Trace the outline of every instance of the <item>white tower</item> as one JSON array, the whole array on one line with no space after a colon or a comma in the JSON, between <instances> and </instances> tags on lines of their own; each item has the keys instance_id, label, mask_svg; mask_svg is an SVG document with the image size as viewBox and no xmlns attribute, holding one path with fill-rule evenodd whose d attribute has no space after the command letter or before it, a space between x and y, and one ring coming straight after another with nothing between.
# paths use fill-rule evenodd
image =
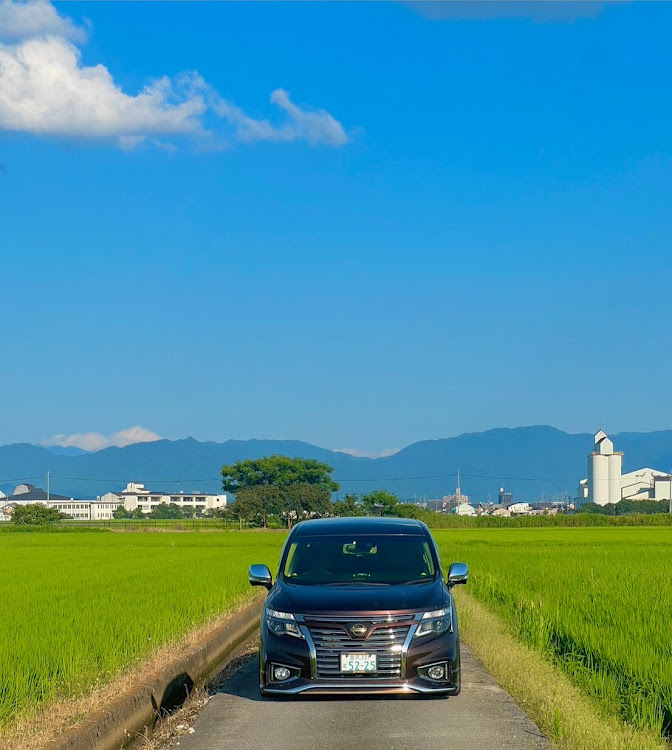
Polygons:
<instances>
[{"instance_id":1,"label":"white tower","mask_svg":"<svg viewBox=\"0 0 672 750\"><path fill-rule=\"evenodd\" d=\"M595 434L595 443L593 452L588 457L588 501L601 505L620 502L621 498L622 452L615 452L613 444L604 431L600 430Z\"/></svg>"}]
</instances>

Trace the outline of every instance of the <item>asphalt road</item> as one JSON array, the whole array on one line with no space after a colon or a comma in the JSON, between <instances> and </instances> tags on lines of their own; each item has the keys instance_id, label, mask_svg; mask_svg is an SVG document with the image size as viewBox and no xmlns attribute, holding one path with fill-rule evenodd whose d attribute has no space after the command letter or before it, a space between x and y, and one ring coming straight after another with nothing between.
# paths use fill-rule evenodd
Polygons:
<instances>
[{"instance_id":1,"label":"asphalt road","mask_svg":"<svg viewBox=\"0 0 672 750\"><path fill-rule=\"evenodd\" d=\"M225 683L207 705L194 724L194 733L180 738L180 750L350 750L354 747L369 750L514 750L549 749L550 745L538 729L477 661L469 649L462 645L463 688L460 696L449 698L421 698L404 696L347 698L321 697L275 700L261 697L258 692L256 657Z\"/></svg>"}]
</instances>

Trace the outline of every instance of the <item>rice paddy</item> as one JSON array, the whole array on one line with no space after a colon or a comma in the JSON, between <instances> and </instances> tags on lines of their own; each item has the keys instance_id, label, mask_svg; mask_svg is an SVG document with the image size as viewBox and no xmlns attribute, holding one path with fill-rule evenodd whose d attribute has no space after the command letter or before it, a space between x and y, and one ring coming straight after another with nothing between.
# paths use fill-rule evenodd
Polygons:
<instances>
[{"instance_id":1,"label":"rice paddy","mask_svg":"<svg viewBox=\"0 0 672 750\"><path fill-rule=\"evenodd\" d=\"M229 532L197 533L53 533L0 535L0 613L4 635L0 658L0 733L10 731L13 722L55 699L79 697L109 681L162 646L174 642L192 628L245 601L253 594L247 583L247 566L256 561L276 568L283 532ZM456 559L470 564L469 592L501 618L510 633L536 649L566 673L599 710L639 727L669 736L672 721L672 527L591 527L585 528L447 529L435 530L445 568Z\"/></svg>"},{"instance_id":2,"label":"rice paddy","mask_svg":"<svg viewBox=\"0 0 672 750\"><path fill-rule=\"evenodd\" d=\"M444 565L457 559L469 562L472 573L468 592L505 620L508 630L539 651L543 652L607 713L615 715L632 726L670 736L672 725L672 529L664 528L506 529L434 532L441 548Z\"/></svg>"},{"instance_id":3,"label":"rice paddy","mask_svg":"<svg viewBox=\"0 0 672 750\"><path fill-rule=\"evenodd\" d=\"M159 647L172 642L197 625L245 601L253 593L247 582L247 567L255 561L275 565L285 534L245 532L181 533L53 533L1 534L0 539L0 619L4 641L0 653L0 732L15 719L56 698L76 698L105 683Z\"/></svg>"}]
</instances>

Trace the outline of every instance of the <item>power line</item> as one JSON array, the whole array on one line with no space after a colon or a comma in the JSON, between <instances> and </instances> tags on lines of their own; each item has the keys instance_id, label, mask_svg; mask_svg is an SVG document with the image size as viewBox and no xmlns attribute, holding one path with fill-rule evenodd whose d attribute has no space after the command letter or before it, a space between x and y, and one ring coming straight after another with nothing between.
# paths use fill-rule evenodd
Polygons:
<instances>
[{"instance_id":1,"label":"power line","mask_svg":"<svg viewBox=\"0 0 672 750\"><path fill-rule=\"evenodd\" d=\"M527 481L550 482L564 482L568 481L577 482L576 477L569 478L569 477L552 478L546 477L512 477L492 475L466 474L463 471L461 475L473 478L498 479L506 481Z\"/></svg>"},{"instance_id":2,"label":"power line","mask_svg":"<svg viewBox=\"0 0 672 750\"><path fill-rule=\"evenodd\" d=\"M0 483L5 483L24 482L29 480L33 480L44 479L46 475L41 475L29 477L16 478L0 479Z\"/></svg>"},{"instance_id":3,"label":"power line","mask_svg":"<svg viewBox=\"0 0 672 750\"><path fill-rule=\"evenodd\" d=\"M444 479L457 477L458 472L443 474L372 478L368 477L352 478L336 478L339 483L354 482L379 482L416 481L434 479ZM474 474L459 472L462 477L508 481L555 482L575 482L577 477L529 477L494 475ZM144 479L142 483L153 484L181 484L219 481L219 477L210 477L197 478L151 479ZM56 479L69 481L86 482L128 483L128 478L104 478L51 475L51 479ZM44 478L44 474L38 476L8 479L0 479L0 482L17 482Z\"/></svg>"},{"instance_id":4,"label":"power line","mask_svg":"<svg viewBox=\"0 0 672 750\"><path fill-rule=\"evenodd\" d=\"M166 483L190 483L205 482L220 481L219 477L211 477L209 478L187 479L144 479L142 483L155 483L153 484ZM72 481L106 482L113 483L128 483L128 478L122 479L96 478L58 476L51 474L52 479L58 479Z\"/></svg>"},{"instance_id":5,"label":"power line","mask_svg":"<svg viewBox=\"0 0 672 750\"><path fill-rule=\"evenodd\" d=\"M448 474L428 475L424 476L406 477L382 478L339 478L335 481L342 482L377 482L400 481L422 480L426 479L447 478L457 477L457 472Z\"/></svg>"}]
</instances>

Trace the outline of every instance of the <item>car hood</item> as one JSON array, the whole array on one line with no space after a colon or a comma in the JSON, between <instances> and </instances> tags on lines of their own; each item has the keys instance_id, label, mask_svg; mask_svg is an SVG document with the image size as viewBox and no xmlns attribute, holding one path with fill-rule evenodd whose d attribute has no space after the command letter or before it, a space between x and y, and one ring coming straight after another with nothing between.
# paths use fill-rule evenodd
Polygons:
<instances>
[{"instance_id":1,"label":"car hood","mask_svg":"<svg viewBox=\"0 0 672 750\"><path fill-rule=\"evenodd\" d=\"M402 612L435 610L447 605L448 597L447 591L441 579L432 582L412 585L359 585L355 584L335 585L306 585L277 582L267 600L267 606L275 610L297 614L372 614L384 612Z\"/></svg>"}]
</instances>

